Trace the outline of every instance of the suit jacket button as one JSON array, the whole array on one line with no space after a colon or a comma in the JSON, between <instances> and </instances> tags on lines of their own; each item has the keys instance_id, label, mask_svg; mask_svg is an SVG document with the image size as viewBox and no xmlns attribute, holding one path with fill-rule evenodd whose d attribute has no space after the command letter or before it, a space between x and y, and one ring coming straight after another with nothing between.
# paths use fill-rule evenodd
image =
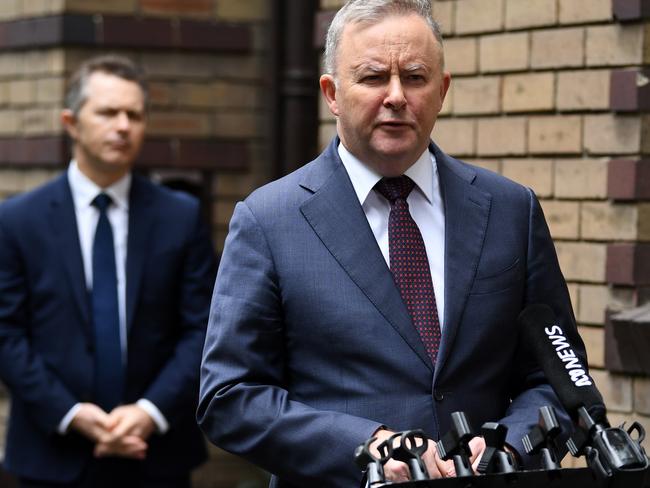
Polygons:
<instances>
[{"instance_id":1,"label":"suit jacket button","mask_svg":"<svg viewBox=\"0 0 650 488\"><path fill-rule=\"evenodd\" d=\"M437 390L435 390L433 395L435 400L439 402L443 400L444 398L444 394L441 392Z\"/></svg>"}]
</instances>

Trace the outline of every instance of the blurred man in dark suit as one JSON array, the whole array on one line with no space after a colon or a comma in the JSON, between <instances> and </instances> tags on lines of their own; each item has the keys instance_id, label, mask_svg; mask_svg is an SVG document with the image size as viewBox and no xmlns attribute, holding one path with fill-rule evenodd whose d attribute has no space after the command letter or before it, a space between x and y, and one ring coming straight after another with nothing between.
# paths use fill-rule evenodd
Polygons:
<instances>
[{"instance_id":1,"label":"blurred man in dark suit","mask_svg":"<svg viewBox=\"0 0 650 488\"><path fill-rule=\"evenodd\" d=\"M146 86L138 69L129 59L105 55L85 62L72 77L61 120L73 142L72 160L66 172L44 186L4 202L0 207L0 376L11 391L11 412L8 429L5 468L19 478L22 487L96 487L101 486L188 487L190 470L206 459L205 447L194 420L199 368L215 262L207 228L201 221L198 200L155 185L131 172L144 138L146 117Z\"/></svg>"}]
</instances>

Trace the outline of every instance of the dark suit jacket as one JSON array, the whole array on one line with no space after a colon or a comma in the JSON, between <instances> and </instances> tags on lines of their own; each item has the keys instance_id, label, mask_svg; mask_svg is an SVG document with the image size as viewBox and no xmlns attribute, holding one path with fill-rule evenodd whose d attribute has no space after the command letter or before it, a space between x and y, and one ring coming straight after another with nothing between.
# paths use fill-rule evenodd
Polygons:
<instances>
[{"instance_id":1,"label":"dark suit jacket","mask_svg":"<svg viewBox=\"0 0 650 488\"><path fill-rule=\"evenodd\" d=\"M540 206L531 190L493 173L452 159L432 144L437 161L446 217L445 253L445 315L441 348L434 368L411 321L336 149L338 138L316 160L293 173L254 192L235 209L216 281L201 373L201 389L198 418L205 433L218 445L247 458L277 475L271 486L330 487L348 488L358 486L362 474L353 462L353 450L383 424L394 430L421 428L435 440L450 429L450 413L463 410L476 430L486 421L501 421L509 427L508 442L522 453L521 437L537 422L539 406L550 405L560 408L556 396L519 341L516 318L527 303L549 303L566 329L576 330L568 294ZM568 416L560 409L561 418L566 425Z\"/></svg>"},{"instance_id":2,"label":"dark suit jacket","mask_svg":"<svg viewBox=\"0 0 650 488\"><path fill-rule=\"evenodd\" d=\"M55 431L62 418L76 402L93 402L93 333L73 202L66 174L31 192L12 198L0 205L0 377L11 390L11 412L8 428L5 467L18 476L66 483L78 476L92 452L92 444L74 433L61 436ZM130 403L144 397L154 403L171 424L167 435L153 434L144 468L162 474L180 474L199 464L205 457L205 447L194 419L198 382L199 364L207 320L210 292L215 269L213 252L205 226L201 224L198 202L191 197L162 188L134 175L130 195L127 261L127 307L128 354L124 403Z\"/></svg>"}]
</instances>

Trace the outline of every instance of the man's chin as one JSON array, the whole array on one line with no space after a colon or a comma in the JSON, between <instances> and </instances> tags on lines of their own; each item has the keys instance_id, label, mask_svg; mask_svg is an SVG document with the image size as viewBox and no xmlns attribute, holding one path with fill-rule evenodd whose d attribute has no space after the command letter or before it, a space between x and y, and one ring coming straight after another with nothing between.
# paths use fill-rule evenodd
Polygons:
<instances>
[{"instance_id":1,"label":"man's chin","mask_svg":"<svg viewBox=\"0 0 650 488\"><path fill-rule=\"evenodd\" d=\"M121 155L107 155L102 161L102 165L106 171L110 172L112 171L119 172L132 165L135 159L133 156L120 154Z\"/></svg>"},{"instance_id":2,"label":"man's chin","mask_svg":"<svg viewBox=\"0 0 650 488\"><path fill-rule=\"evenodd\" d=\"M385 161L403 161L413 163L421 154L424 149L420 150L412 144L404 145L406 144L390 144L388 145L380 145L376 147L374 152L376 153L377 157Z\"/></svg>"}]
</instances>

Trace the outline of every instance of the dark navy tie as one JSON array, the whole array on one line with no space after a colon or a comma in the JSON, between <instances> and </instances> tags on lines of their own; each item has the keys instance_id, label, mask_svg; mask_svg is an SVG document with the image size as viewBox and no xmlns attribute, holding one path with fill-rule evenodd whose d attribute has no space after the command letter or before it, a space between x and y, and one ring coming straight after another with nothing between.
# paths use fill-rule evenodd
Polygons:
<instances>
[{"instance_id":1,"label":"dark navy tie","mask_svg":"<svg viewBox=\"0 0 650 488\"><path fill-rule=\"evenodd\" d=\"M94 390L95 402L106 411L110 411L121 402L123 393L124 375L120 337L120 331L115 254L112 228L107 216L107 209L111 203L111 198L102 192L93 201L93 205L99 209L99 218L94 239L92 261L93 275L92 302L95 342L95 381Z\"/></svg>"},{"instance_id":2,"label":"dark navy tie","mask_svg":"<svg viewBox=\"0 0 650 488\"><path fill-rule=\"evenodd\" d=\"M398 289L424 345L435 366L441 337L441 333L431 275L425 245L420 230L410 214L407 198L415 184L408 176L401 176L393 178L384 178L376 184L375 189L389 201L391 208L389 216L389 246L390 268Z\"/></svg>"}]
</instances>

